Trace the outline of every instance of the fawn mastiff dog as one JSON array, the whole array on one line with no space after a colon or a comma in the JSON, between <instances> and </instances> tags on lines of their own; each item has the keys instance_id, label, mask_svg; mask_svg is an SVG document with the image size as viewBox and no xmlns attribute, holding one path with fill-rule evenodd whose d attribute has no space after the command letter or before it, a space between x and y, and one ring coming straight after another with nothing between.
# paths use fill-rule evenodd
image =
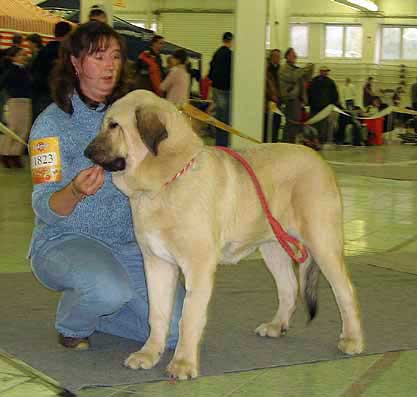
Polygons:
<instances>
[{"instance_id":1,"label":"fawn mastiff dog","mask_svg":"<svg viewBox=\"0 0 417 397\"><path fill-rule=\"evenodd\" d=\"M150 306L150 336L140 351L131 354L124 364L133 369L153 367L158 363L165 347L179 271L184 274L186 293L180 324L180 335L173 358L167 369L170 376L180 379L197 377L199 370L199 345L206 322L208 305L212 291L217 263L235 263L258 248L277 285L279 306L273 318L257 327L255 332L261 336L278 337L286 332L295 309L299 289L313 318L316 308L316 288L319 271L323 273L333 289L342 320L342 328L338 348L348 354L360 353L364 348L357 300L344 264L341 197L333 172L323 159L311 149L294 144L261 144L239 151L253 168L261 184L273 215L286 228L301 238L310 253L308 259L299 266L299 283L291 259L277 241L264 214L250 177L240 163L226 153L204 144L191 127L188 119L169 102L148 91L136 90L118 100L106 113L101 130L85 151L87 157L111 172L114 184L130 198L136 237L143 251Z\"/></svg>"}]
</instances>

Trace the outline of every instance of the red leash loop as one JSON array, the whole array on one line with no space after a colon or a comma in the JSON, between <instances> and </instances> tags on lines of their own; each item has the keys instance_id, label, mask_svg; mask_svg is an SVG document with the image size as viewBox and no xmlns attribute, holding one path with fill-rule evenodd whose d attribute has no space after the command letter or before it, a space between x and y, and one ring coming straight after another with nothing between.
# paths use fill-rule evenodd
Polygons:
<instances>
[{"instance_id":1,"label":"red leash loop","mask_svg":"<svg viewBox=\"0 0 417 397\"><path fill-rule=\"evenodd\" d=\"M261 186L252 168L246 160L239 154L231 149L226 147L216 146L216 148L227 153L239 161L244 166L251 178L256 190L264 212L270 224L277 239L290 257L297 263L303 263L308 257L308 253L304 245L297 239L286 232L278 221L272 215L267 202ZM300 254L298 256L296 251Z\"/></svg>"}]
</instances>

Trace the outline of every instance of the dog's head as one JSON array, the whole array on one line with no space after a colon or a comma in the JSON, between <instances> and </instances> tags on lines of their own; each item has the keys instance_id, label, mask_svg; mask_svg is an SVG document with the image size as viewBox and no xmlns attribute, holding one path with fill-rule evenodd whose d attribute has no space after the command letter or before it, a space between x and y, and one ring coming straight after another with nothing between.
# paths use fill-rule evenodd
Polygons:
<instances>
[{"instance_id":1,"label":"dog's head","mask_svg":"<svg viewBox=\"0 0 417 397\"><path fill-rule=\"evenodd\" d=\"M147 155L158 156L161 144L168 138L170 129L175 128L176 136L170 140L181 139L181 135L187 133L181 124L186 125L174 105L150 92L143 90L137 90L132 92L115 102L107 112L103 121L100 132L85 150L84 155L108 171L122 171L128 168L137 166ZM174 127L180 123L179 128Z\"/></svg>"}]
</instances>

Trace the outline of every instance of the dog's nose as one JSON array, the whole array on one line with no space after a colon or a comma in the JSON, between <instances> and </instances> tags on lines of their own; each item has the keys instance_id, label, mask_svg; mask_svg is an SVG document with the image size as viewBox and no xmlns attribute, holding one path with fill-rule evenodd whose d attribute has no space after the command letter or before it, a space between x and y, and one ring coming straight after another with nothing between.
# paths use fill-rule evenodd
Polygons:
<instances>
[{"instance_id":1,"label":"dog's nose","mask_svg":"<svg viewBox=\"0 0 417 397\"><path fill-rule=\"evenodd\" d=\"M125 158L119 157L120 158L116 158L112 163L111 168L112 171L120 171L124 170L126 166L126 162Z\"/></svg>"}]
</instances>

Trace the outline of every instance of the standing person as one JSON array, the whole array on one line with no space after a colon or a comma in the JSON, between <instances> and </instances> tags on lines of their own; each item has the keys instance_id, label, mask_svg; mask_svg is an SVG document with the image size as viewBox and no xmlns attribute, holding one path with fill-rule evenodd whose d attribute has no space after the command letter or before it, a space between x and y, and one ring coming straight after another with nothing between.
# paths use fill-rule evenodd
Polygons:
<instances>
[{"instance_id":1,"label":"standing person","mask_svg":"<svg viewBox=\"0 0 417 397\"><path fill-rule=\"evenodd\" d=\"M30 75L26 67L27 60L26 51L22 48L16 46L9 50L7 56L10 62L0 81L0 88L3 88L7 97L8 117L8 127L25 141L27 141L32 123L32 106L31 102L32 90ZM20 156L25 152L25 146L21 143L7 135L0 135L0 154L3 165L8 168L22 168L23 166Z\"/></svg>"},{"instance_id":2,"label":"standing person","mask_svg":"<svg viewBox=\"0 0 417 397\"><path fill-rule=\"evenodd\" d=\"M22 34L18 33L14 33L13 37L12 38L12 46L7 49L6 50L6 55L9 56L10 54L10 52L14 52L15 47L22 48L23 41L23 37Z\"/></svg>"},{"instance_id":3,"label":"standing person","mask_svg":"<svg viewBox=\"0 0 417 397\"><path fill-rule=\"evenodd\" d=\"M296 66L297 55L294 48L288 48L285 54L286 63L280 68L279 77L280 91L282 103L285 105L284 112L286 120L283 141L295 144L297 135L303 133L303 127L296 123L299 123L301 119L301 110L305 97L305 82L311 79L314 67L314 64L309 64L305 67L301 68Z\"/></svg>"},{"instance_id":4,"label":"standing person","mask_svg":"<svg viewBox=\"0 0 417 397\"><path fill-rule=\"evenodd\" d=\"M138 57L138 64L139 82L138 84L140 88L149 90L160 96L162 95L161 89L160 85L164 77L164 72L160 53L165 43L164 41L164 37L159 35L154 35L151 40L150 46L148 49L141 52Z\"/></svg>"},{"instance_id":5,"label":"standing person","mask_svg":"<svg viewBox=\"0 0 417 397\"><path fill-rule=\"evenodd\" d=\"M230 124L230 112L231 90L231 78L232 56L233 34L230 32L225 32L222 37L223 45L219 48L215 52L210 63L210 70L208 76L212 83L212 95L215 108L214 110L216 118L226 124ZM229 146L229 135L227 132L217 128L216 131L216 146Z\"/></svg>"},{"instance_id":6,"label":"standing person","mask_svg":"<svg viewBox=\"0 0 417 397\"><path fill-rule=\"evenodd\" d=\"M269 106L271 102L277 107L280 105L279 70L280 70L281 52L279 49L273 49L270 54L267 64L266 72L265 107L263 139L263 142L268 142L268 131L270 107ZM271 118L272 124L271 128L272 132L271 136L272 142L278 142L278 133L281 121L281 116L274 112Z\"/></svg>"},{"instance_id":7,"label":"standing person","mask_svg":"<svg viewBox=\"0 0 417 397\"><path fill-rule=\"evenodd\" d=\"M23 40L23 36L19 33L13 33L12 42L12 46L4 50L3 54L3 61L1 66L0 64L0 79L2 74L6 71L9 64L10 56L11 53L15 53L16 48L22 48ZM7 100L7 96L5 91L0 88L0 112L1 110L0 118L0 122L5 122L4 107Z\"/></svg>"},{"instance_id":8,"label":"standing person","mask_svg":"<svg viewBox=\"0 0 417 397\"><path fill-rule=\"evenodd\" d=\"M88 17L89 21L96 21L104 23L108 23L108 20L106 12L98 6L96 5L91 7Z\"/></svg>"},{"instance_id":9,"label":"standing person","mask_svg":"<svg viewBox=\"0 0 417 397\"><path fill-rule=\"evenodd\" d=\"M371 77L368 77L367 81L363 88L363 107L367 107L371 105L372 105L372 101L375 96L374 90L372 85L373 83L373 77L369 76Z\"/></svg>"},{"instance_id":10,"label":"standing person","mask_svg":"<svg viewBox=\"0 0 417 397\"><path fill-rule=\"evenodd\" d=\"M26 40L28 44L30 52L31 52L32 59L38 55L39 51L43 48L43 44L42 39L40 35L36 33L34 33L27 36Z\"/></svg>"},{"instance_id":11,"label":"standing person","mask_svg":"<svg viewBox=\"0 0 417 397\"><path fill-rule=\"evenodd\" d=\"M52 101L49 83L54 64L58 57L58 52L62 41L71 30L71 25L65 21L59 21L54 28L54 39L46 44L39 52L31 67L33 86L33 118L35 119Z\"/></svg>"},{"instance_id":12,"label":"standing person","mask_svg":"<svg viewBox=\"0 0 417 397\"><path fill-rule=\"evenodd\" d=\"M313 117L330 104L339 105L339 97L335 81L329 77L330 69L326 66L321 66L319 70L319 75L313 78L308 89L308 94L310 109L310 116ZM328 116L313 126L318 130L320 143L323 144L331 138L330 130L331 126L330 117Z\"/></svg>"},{"instance_id":13,"label":"standing person","mask_svg":"<svg viewBox=\"0 0 417 397\"><path fill-rule=\"evenodd\" d=\"M43 44L42 39L40 35L36 33L34 33L27 36L26 40L28 44L30 52L31 52L31 56L28 62L28 67L31 74L32 74L32 67L38 55L40 50L44 47Z\"/></svg>"},{"instance_id":14,"label":"standing person","mask_svg":"<svg viewBox=\"0 0 417 397\"><path fill-rule=\"evenodd\" d=\"M353 110L355 106L356 89L354 85L352 83L350 78L346 78L345 83L342 90L342 94L344 102L346 109L351 110Z\"/></svg>"},{"instance_id":15,"label":"standing person","mask_svg":"<svg viewBox=\"0 0 417 397\"><path fill-rule=\"evenodd\" d=\"M111 174L94 165L83 154L84 149L98 133L106 108L128 91L127 82L126 53L121 36L107 24L96 22L89 22L81 25L64 40L60 56L55 68L51 87L54 101L36 120L31 132L32 176L34 183L32 202L36 218L29 255L33 273L40 282L48 288L62 292L57 310L55 326L59 336L59 341L64 347L72 349L84 349L89 347L89 338L95 331L99 331L135 340L144 343L149 335L148 316L148 296L145 279L142 254L135 240L130 207L127 197L118 190L112 182ZM182 286L178 291L168 346L172 349L178 340L178 324L184 293ZM51 163L43 164L42 157L36 154L48 151Z\"/></svg>"},{"instance_id":16,"label":"standing person","mask_svg":"<svg viewBox=\"0 0 417 397\"><path fill-rule=\"evenodd\" d=\"M166 59L166 63L168 71L176 65L173 55L169 55Z\"/></svg>"},{"instance_id":17,"label":"standing person","mask_svg":"<svg viewBox=\"0 0 417 397\"><path fill-rule=\"evenodd\" d=\"M401 95L403 92L403 90L401 86L399 87L397 87L394 91L392 99L393 105L394 106L400 106L401 102Z\"/></svg>"},{"instance_id":18,"label":"standing person","mask_svg":"<svg viewBox=\"0 0 417 397\"><path fill-rule=\"evenodd\" d=\"M173 65L164 81L161 84L161 91L166 93L166 99L173 103L179 107L189 102L191 79L187 55L185 50L179 49L174 52L171 61Z\"/></svg>"}]
</instances>

